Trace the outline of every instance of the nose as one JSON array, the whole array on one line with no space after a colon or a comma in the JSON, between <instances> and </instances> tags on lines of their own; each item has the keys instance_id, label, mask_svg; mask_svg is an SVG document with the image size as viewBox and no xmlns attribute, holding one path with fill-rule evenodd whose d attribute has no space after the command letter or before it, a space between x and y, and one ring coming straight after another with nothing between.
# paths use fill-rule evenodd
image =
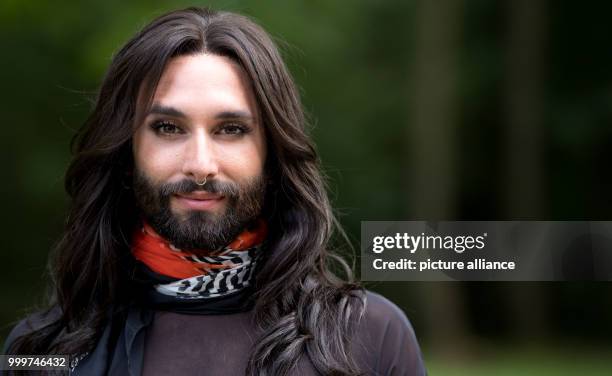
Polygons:
<instances>
[{"instance_id":1,"label":"nose","mask_svg":"<svg viewBox=\"0 0 612 376\"><path fill-rule=\"evenodd\" d=\"M185 146L185 150L182 173L186 176L192 179L196 182L201 182L209 180L218 174L218 163L214 145L205 131L201 130L193 133Z\"/></svg>"}]
</instances>

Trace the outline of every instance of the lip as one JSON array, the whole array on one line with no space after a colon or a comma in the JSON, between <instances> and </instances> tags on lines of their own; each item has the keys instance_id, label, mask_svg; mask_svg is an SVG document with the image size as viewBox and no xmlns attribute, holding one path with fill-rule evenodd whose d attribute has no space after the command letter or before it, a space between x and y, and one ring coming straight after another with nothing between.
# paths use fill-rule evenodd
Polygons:
<instances>
[{"instance_id":1,"label":"lip","mask_svg":"<svg viewBox=\"0 0 612 376\"><path fill-rule=\"evenodd\" d=\"M178 194L174 196L177 200L180 205L190 209L199 210L206 210L211 209L219 205L224 200L224 196L208 193L210 192L194 192L186 194Z\"/></svg>"}]
</instances>

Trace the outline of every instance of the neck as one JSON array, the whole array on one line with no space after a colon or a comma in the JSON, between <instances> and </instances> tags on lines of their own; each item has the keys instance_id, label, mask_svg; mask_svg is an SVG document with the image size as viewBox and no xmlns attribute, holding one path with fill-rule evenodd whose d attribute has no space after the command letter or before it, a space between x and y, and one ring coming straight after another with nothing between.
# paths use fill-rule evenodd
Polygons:
<instances>
[{"instance_id":1,"label":"neck","mask_svg":"<svg viewBox=\"0 0 612 376\"><path fill-rule=\"evenodd\" d=\"M258 247L264 240L267 234L267 227L265 221L257 219L252 227L246 228L232 241L215 254L205 250L183 250L173 246L170 242L155 232L151 226L145 222L142 227L135 231L132 242L132 252L135 258L144 264L153 271L164 276L181 279L188 278L200 275L205 275L234 267L234 261L238 260L227 257L238 252L248 254L249 249Z\"/></svg>"}]
</instances>

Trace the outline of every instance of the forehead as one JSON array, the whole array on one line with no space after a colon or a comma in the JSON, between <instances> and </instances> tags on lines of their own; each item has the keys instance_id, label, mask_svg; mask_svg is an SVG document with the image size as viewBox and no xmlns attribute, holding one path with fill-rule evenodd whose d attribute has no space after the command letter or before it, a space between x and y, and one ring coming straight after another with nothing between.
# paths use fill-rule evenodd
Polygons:
<instances>
[{"instance_id":1,"label":"forehead","mask_svg":"<svg viewBox=\"0 0 612 376\"><path fill-rule=\"evenodd\" d=\"M230 111L246 111L256 118L258 113L255 100L248 77L242 68L228 57L203 53L176 57L169 61L160 79L153 97L153 103L179 108L183 112L194 116L211 114L211 112Z\"/></svg>"}]
</instances>

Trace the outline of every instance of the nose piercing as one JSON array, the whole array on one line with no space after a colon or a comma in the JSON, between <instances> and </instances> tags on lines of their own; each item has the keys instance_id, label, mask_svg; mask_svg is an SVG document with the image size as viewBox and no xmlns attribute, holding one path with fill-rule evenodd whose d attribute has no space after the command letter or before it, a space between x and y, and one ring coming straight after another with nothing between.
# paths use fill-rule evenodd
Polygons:
<instances>
[{"instance_id":1,"label":"nose piercing","mask_svg":"<svg viewBox=\"0 0 612 376\"><path fill-rule=\"evenodd\" d=\"M195 181L198 186L204 186L206 184L207 180L206 176L203 182L196 181L198 180Z\"/></svg>"}]
</instances>

